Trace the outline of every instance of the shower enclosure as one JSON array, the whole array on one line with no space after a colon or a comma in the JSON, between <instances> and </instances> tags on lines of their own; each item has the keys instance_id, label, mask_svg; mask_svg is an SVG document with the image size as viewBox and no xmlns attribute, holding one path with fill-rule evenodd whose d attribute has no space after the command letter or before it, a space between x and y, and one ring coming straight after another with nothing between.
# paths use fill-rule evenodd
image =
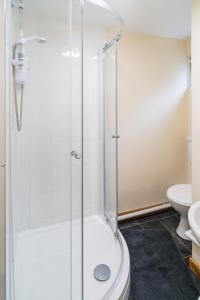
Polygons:
<instances>
[{"instance_id":1,"label":"shower enclosure","mask_svg":"<svg viewBox=\"0 0 200 300\"><path fill-rule=\"evenodd\" d=\"M118 230L117 221L117 147L118 140L117 119L117 45L121 35L122 20L114 10L103 0L13 0L7 2L7 95L6 99L7 111L6 135L7 139L6 160L7 247L7 273L6 300L77 300L128 299L129 281L129 256L126 244Z\"/></svg>"}]
</instances>

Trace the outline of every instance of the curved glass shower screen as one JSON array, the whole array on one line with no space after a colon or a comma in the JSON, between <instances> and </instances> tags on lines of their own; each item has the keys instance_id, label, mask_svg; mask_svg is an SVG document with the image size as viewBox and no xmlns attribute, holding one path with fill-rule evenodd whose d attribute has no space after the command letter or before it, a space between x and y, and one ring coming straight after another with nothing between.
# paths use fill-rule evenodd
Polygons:
<instances>
[{"instance_id":1,"label":"curved glass shower screen","mask_svg":"<svg viewBox=\"0 0 200 300\"><path fill-rule=\"evenodd\" d=\"M83 241L84 299L90 300L97 299L117 299L121 297L113 298L113 292L117 286L116 281L120 275L122 259L122 248L120 242L116 237L118 236L117 223L117 139L115 138L117 134L117 101L117 83L116 52L117 42L121 29L121 24L109 6L105 6L105 1L85 1L84 7L83 40L83 204L84 212ZM103 282L98 281L102 274L97 272L102 269L102 265L106 264L105 268L110 271L110 276Z\"/></svg>"},{"instance_id":2,"label":"curved glass shower screen","mask_svg":"<svg viewBox=\"0 0 200 300\"><path fill-rule=\"evenodd\" d=\"M119 135L118 136L117 119L117 41L114 39L111 43L105 46L103 50L103 70L104 102L104 165L104 180L105 184L104 193L105 216L113 231L115 235L117 235L118 227L118 222L117 218L118 214L118 193L117 170L117 146Z\"/></svg>"}]
</instances>

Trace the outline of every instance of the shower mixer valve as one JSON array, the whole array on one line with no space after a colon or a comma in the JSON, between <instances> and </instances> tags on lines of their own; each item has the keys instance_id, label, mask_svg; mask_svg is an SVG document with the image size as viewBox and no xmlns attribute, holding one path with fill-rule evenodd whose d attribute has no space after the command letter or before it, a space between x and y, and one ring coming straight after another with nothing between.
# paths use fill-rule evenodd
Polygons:
<instances>
[{"instance_id":1,"label":"shower mixer valve","mask_svg":"<svg viewBox=\"0 0 200 300\"><path fill-rule=\"evenodd\" d=\"M46 39L42 37L32 36L34 37L21 37L15 42L13 50L13 56L12 63L13 69L14 91L14 96L15 110L16 116L17 130L21 132L22 124L23 100L24 96L24 86L26 83L28 77L29 65L29 59L26 53L26 51L25 44L29 41L35 41L39 43L45 43ZM19 95L17 89L17 85L20 89L20 93ZM18 104L18 94L21 99L19 100L20 104Z\"/></svg>"},{"instance_id":2,"label":"shower mixer valve","mask_svg":"<svg viewBox=\"0 0 200 300\"><path fill-rule=\"evenodd\" d=\"M12 60L12 64L15 69L15 74L14 79L16 84L20 85L24 85L26 83L28 75L29 65L29 60L26 54L25 48L22 45L18 44L15 47L15 55L13 59Z\"/></svg>"},{"instance_id":3,"label":"shower mixer valve","mask_svg":"<svg viewBox=\"0 0 200 300\"><path fill-rule=\"evenodd\" d=\"M16 84L23 85L26 83L28 75L29 65L29 59L26 54L26 50L25 45L28 41L35 41L39 43L45 43L46 41L46 39L42 37L32 36L34 37L26 37L28 38L22 37L18 40L16 42L14 46L14 56L12 60L12 64L15 70L14 79L16 83Z\"/></svg>"}]
</instances>

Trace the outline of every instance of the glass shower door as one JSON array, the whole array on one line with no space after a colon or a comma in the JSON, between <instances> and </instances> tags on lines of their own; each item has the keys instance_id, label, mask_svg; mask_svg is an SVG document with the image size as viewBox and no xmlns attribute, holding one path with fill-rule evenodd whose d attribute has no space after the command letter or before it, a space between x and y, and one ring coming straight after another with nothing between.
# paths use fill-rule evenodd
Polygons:
<instances>
[{"instance_id":1,"label":"glass shower door","mask_svg":"<svg viewBox=\"0 0 200 300\"><path fill-rule=\"evenodd\" d=\"M104 53L103 58L104 70L103 74L104 96L104 156L105 161L104 178L104 192L105 206L104 208L105 216L115 235L117 235L118 224L117 220L118 204L118 196L117 173L117 145L119 137L117 131L117 48L117 44L116 40L114 40L103 48Z\"/></svg>"},{"instance_id":2,"label":"glass shower door","mask_svg":"<svg viewBox=\"0 0 200 300\"><path fill-rule=\"evenodd\" d=\"M83 78L82 69L82 16L82 1L78 0L70 0L71 8L71 20L70 45L70 56L71 64L70 68L71 76L70 96L71 114L71 190L72 192L71 205L71 279L72 289L71 300L83 300L83 177L83 171L82 136L83 101L82 88L82 82Z\"/></svg>"},{"instance_id":3,"label":"glass shower door","mask_svg":"<svg viewBox=\"0 0 200 300\"><path fill-rule=\"evenodd\" d=\"M11 18L10 31L11 44L10 42L9 56L12 60L15 46L23 36L28 38L23 46L29 61L29 67L27 79L22 88L16 78L14 66L10 62L9 98L9 127L7 131L7 137L10 143L9 150L7 182L9 183L7 198L9 202L9 223L10 233L8 249L11 249L6 261L9 268L10 280L7 292L7 300L82 300L82 135L82 9L80 0L45 1L35 0L23 0L23 9L14 4L10 9ZM24 91L22 122L21 130L17 127L16 109L17 103L20 108L20 97L21 87ZM39 44L38 40L47 41Z\"/></svg>"}]
</instances>

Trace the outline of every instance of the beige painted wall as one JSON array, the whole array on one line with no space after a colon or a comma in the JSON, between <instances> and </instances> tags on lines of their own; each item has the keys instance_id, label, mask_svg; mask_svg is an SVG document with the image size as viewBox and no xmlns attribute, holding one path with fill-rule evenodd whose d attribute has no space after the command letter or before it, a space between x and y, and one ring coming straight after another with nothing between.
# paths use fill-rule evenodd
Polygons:
<instances>
[{"instance_id":1,"label":"beige painted wall","mask_svg":"<svg viewBox=\"0 0 200 300\"><path fill-rule=\"evenodd\" d=\"M192 135L192 96L191 79L191 69L190 65L191 57L191 38L192 37L188 38L186 42L187 42L187 49L188 67L188 84L187 97L188 105L187 109L188 123L188 136L191 137ZM188 159L188 183L191 183L192 181L192 164L191 159Z\"/></svg>"},{"instance_id":2,"label":"beige painted wall","mask_svg":"<svg viewBox=\"0 0 200 300\"><path fill-rule=\"evenodd\" d=\"M4 5L3 0L0 0L0 300L4 300L5 298L5 223L4 225L5 219L4 194L4 168L2 168L2 164L4 164L4 119L5 115L4 110L4 102L5 96L4 91L5 93L4 86Z\"/></svg>"},{"instance_id":3,"label":"beige painted wall","mask_svg":"<svg viewBox=\"0 0 200 300\"><path fill-rule=\"evenodd\" d=\"M193 196L193 202L200 201L200 55L199 57L200 49L200 0L193 0L192 19L192 142L193 140L192 147L192 174ZM193 245L193 257L200 262L200 249Z\"/></svg>"},{"instance_id":4,"label":"beige painted wall","mask_svg":"<svg viewBox=\"0 0 200 300\"><path fill-rule=\"evenodd\" d=\"M119 129L120 136L119 147L119 212L123 212L142 208L161 203L166 201L166 191L168 187L174 184L183 183L187 182L188 178L187 173L187 147L186 138L188 134L188 116L187 65L187 42L182 40L162 38L125 32L119 44L118 49L118 83Z\"/></svg>"}]
</instances>

